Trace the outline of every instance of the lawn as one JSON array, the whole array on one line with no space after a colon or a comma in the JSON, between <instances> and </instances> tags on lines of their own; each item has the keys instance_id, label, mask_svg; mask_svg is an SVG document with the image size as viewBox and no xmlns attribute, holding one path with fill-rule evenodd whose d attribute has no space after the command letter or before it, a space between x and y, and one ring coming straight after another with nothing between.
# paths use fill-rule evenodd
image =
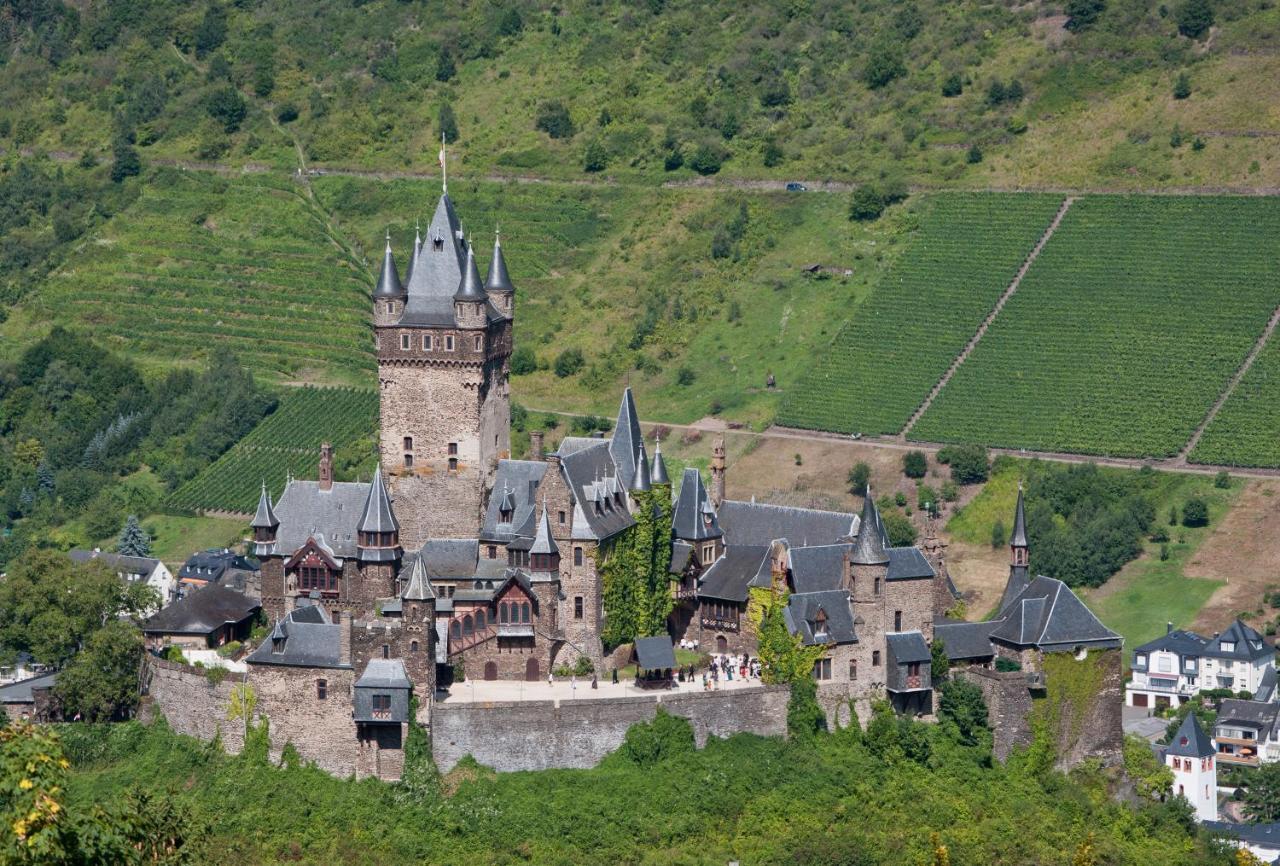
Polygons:
<instances>
[{"instance_id":1,"label":"lawn","mask_svg":"<svg viewBox=\"0 0 1280 866\"><path fill-rule=\"evenodd\" d=\"M247 533L247 525L241 520L210 517L189 517L161 514L154 514L142 519L142 527L152 538L152 555L166 563L174 571L194 552L205 549L226 547L241 541Z\"/></svg>"}]
</instances>

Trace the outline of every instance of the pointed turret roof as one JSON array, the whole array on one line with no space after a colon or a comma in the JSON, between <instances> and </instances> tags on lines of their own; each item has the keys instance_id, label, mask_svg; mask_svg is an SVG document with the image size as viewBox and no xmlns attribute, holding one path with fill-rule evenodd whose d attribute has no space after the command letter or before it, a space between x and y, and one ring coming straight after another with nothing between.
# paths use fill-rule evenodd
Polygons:
<instances>
[{"instance_id":1,"label":"pointed turret roof","mask_svg":"<svg viewBox=\"0 0 1280 866\"><path fill-rule=\"evenodd\" d=\"M559 554L558 547L551 535L547 506L544 499L542 511L533 545L530 549L530 554Z\"/></svg>"},{"instance_id":2,"label":"pointed turret roof","mask_svg":"<svg viewBox=\"0 0 1280 866\"><path fill-rule=\"evenodd\" d=\"M1173 755L1183 757L1200 758L1207 757L1217 754L1211 739L1200 726L1195 712L1189 712L1175 734L1166 751L1166 755Z\"/></svg>"},{"instance_id":3,"label":"pointed turret roof","mask_svg":"<svg viewBox=\"0 0 1280 866\"><path fill-rule=\"evenodd\" d=\"M885 548L883 527L869 484L864 495L864 500L857 537L851 556L851 563L862 565L883 565L889 563L889 557Z\"/></svg>"},{"instance_id":4,"label":"pointed turret roof","mask_svg":"<svg viewBox=\"0 0 1280 866\"><path fill-rule=\"evenodd\" d=\"M357 529L361 533L376 533L397 532L399 528L398 522L394 515L379 465L375 471Z\"/></svg>"},{"instance_id":5,"label":"pointed turret roof","mask_svg":"<svg viewBox=\"0 0 1280 866\"><path fill-rule=\"evenodd\" d=\"M392 250L388 231L383 262L377 285L374 292L374 298L399 298L404 296L404 290L397 269Z\"/></svg>"},{"instance_id":6,"label":"pointed turret roof","mask_svg":"<svg viewBox=\"0 0 1280 866\"><path fill-rule=\"evenodd\" d=\"M618 470L620 479L627 488L631 488L636 472L635 459L638 445L642 440L641 430L631 388L629 386L624 389L616 424L609 446L609 451Z\"/></svg>"},{"instance_id":7,"label":"pointed turret roof","mask_svg":"<svg viewBox=\"0 0 1280 866\"><path fill-rule=\"evenodd\" d=\"M458 287L463 275L463 267L465 260L465 244L461 236L461 224L451 200L447 194L441 196L415 260L411 279L406 286L411 304L415 298L451 298Z\"/></svg>"},{"instance_id":8,"label":"pointed turret roof","mask_svg":"<svg viewBox=\"0 0 1280 866\"><path fill-rule=\"evenodd\" d=\"M686 466L673 513L672 531L675 537L688 541L697 541L720 537L724 534L719 525L715 510L710 501L698 469Z\"/></svg>"},{"instance_id":9,"label":"pointed turret roof","mask_svg":"<svg viewBox=\"0 0 1280 866\"><path fill-rule=\"evenodd\" d=\"M410 601L421 601L434 599L435 595L433 590L424 565L422 555L415 559L410 575L410 579L402 595L402 599Z\"/></svg>"},{"instance_id":10,"label":"pointed turret roof","mask_svg":"<svg viewBox=\"0 0 1280 866\"><path fill-rule=\"evenodd\" d=\"M660 447L660 441L655 439L655 454L652 465L650 476L650 481L652 485L665 484L670 484L670 481L665 463L662 457Z\"/></svg>"},{"instance_id":11,"label":"pointed turret roof","mask_svg":"<svg viewBox=\"0 0 1280 866\"><path fill-rule=\"evenodd\" d=\"M636 460L636 471L631 488L632 491L642 492L651 490L650 469L642 440L637 449Z\"/></svg>"},{"instance_id":12,"label":"pointed turret roof","mask_svg":"<svg viewBox=\"0 0 1280 866\"><path fill-rule=\"evenodd\" d=\"M1019 484L1014 524L1010 542L1011 547L1028 547L1023 490L1021 483Z\"/></svg>"},{"instance_id":13,"label":"pointed turret roof","mask_svg":"<svg viewBox=\"0 0 1280 866\"><path fill-rule=\"evenodd\" d=\"M279 521L274 512L272 501L263 481L259 501L255 515L251 523L251 528L265 528L274 529L279 526Z\"/></svg>"},{"instance_id":14,"label":"pointed turret roof","mask_svg":"<svg viewBox=\"0 0 1280 866\"><path fill-rule=\"evenodd\" d=\"M495 232L495 239L493 256L489 265L484 287L487 292L502 292L513 293L515 290L510 278L502 251L499 236Z\"/></svg>"},{"instance_id":15,"label":"pointed turret roof","mask_svg":"<svg viewBox=\"0 0 1280 866\"><path fill-rule=\"evenodd\" d=\"M414 264L420 251L421 245L421 236L419 226L415 220L415 237L412 249L408 258L408 263L402 283L406 291L411 283L414 269Z\"/></svg>"},{"instance_id":16,"label":"pointed turret roof","mask_svg":"<svg viewBox=\"0 0 1280 866\"><path fill-rule=\"evenodd\" d=\"M472 302L483 302L487 300L480 278L474 254L474 248L468 243L465 266L457 290L453 296L455 301Z\"/></svg>"}]
</instances>

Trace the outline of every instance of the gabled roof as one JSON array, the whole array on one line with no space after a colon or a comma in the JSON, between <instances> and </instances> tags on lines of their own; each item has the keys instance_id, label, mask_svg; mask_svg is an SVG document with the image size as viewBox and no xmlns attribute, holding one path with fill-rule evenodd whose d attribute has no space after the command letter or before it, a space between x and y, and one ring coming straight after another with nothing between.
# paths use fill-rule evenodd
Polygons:
<instances>
[{"instance_id":1,"label":"gabled roof","mask_svg":"<svg viewBox=\"0 0 1280 866\"><path fill-rule=\"evenodd\" d=\"M887 564L891 561L886 551L887 544L881 530L880 518L869 485L864 494L863 510L860 518L857 536L851 555L851 562L860 565L874 565Z\"/></svg>"},{"instance_id":2,"label":"gabled roof","mask_svg":"<svg viewBox=\"0 0 1280 866\"><path fill-rule=\"evenodd\" d=\"M363 673L355 684L355 688L409 689L413 686L407 676L402 659L388 659L374 658L369 661Z\"/></svg>"},{"instance_id":3,"label":"gabled roof","mask_svg":"<svg viewBox=\"0 0 1280 866\"><path fill-rule=\"evenodd\" d=\"M789 596L784 618L789 631L800 636L803 643L810 646L821 644L843 644L857 641L855 623L848 593L842 589L808 593L794 593ZM825 632L818 631L819 611L825 616Z\"/></svg>"},{"instance_id":4,"label":"gabled roof","mask_svg":"<svg viewBox=\"0 0 1280 866\"><path fill-rule=\"evenodd\" d=\"M717 511L718 523L728 544L765 544L783 537L798 547L834 544L849 540L858 529L858 519L854 514L746 501L724 500ZM684 476L688 478L690 470Z\"/></svg>"},{"instance_id":5,"label":"gabled roof","mask_svg":"<svg viewBox=\"0 0 1280 866\"><path fill-rule=\"evenodd\" d=\"M1242 725L1269 733L1275 724L1280 710L1280 705L1259 700L1226 699L1221 702L1218 708L1216 724ZM1264 733L1259 739L1266 738Z\"/></svg>"},{"instance_id":6,"label":"gabled roof","mask_svg":"<svg viewBox=\"0 0 1280 866\"><path fill-rule=\"evenodd\" d=\"M83 563L96 560L103 563L113 570L130 574L136 574L148 577L161 565L161 561L155 558L130 556L128 555L78 549L69 552L68 557L76 563Z\"/></svg>"},{"instance_id":7,"label":"gabled roof","mask_svg":"<svg viewBox=\"0 0 1280 866\"><path fill-rule=\"evenodd\" d=\"M1216 637L1208 640L1205 655L1216 658L1226 658L1244 660L1253 660L1274 655L1275 649L1267 643L1261 634L1237 618L1230 626ZM1233 648L1229 650L1223 649L1223 643L1234 644Z\"/></svg>"},{"instance_id":8,"label":"gabled roof","mask_svg":"<svg viewBox=\"0 0 1280 866\"><path fill-rule=\"evenodd\" d=\"M625 499L626 487L611 456L609 440L565 437L558 450L562 474L574 496L575 505L572 529L574 538L605 540L633 525L635 521L626 508ZM595 504L598 500L600 504L598 513Z\"/></svg>"},{"instance_id":9,"label":"gabled roof","mask_svg":"<svg viewBox=\"0 0 1280 866\"><path fill-rule=\"evenodd\" d=\"M271 497L265 486L265 481L262 482L260 497L254 517L250 524L251 528L261 528L274 529L279 526L279 521L275 514Z\"/></svg>"},{"instance_id":10,"label":"gabled roof","mask_svg":"<svg viewBox=\"0 0 1280 866\"><path fill-rule=\"evenodd\" d=\"M1134 653L1146 653L1163 651L1175 653L1181 656L1199 656L1204 654L1208 640L1192 632L1181 630L1173 630L1135 648Z\"/></svg>"},{"instance_id":11,"label":"gabled roof","mask_svg":"<svg viewBox=\"0 0 1280 866\"><path fill-rule=\"evenodd\" d=\"M469 579L476 575L479 557L478 542L474 539L429 539L418 552L407 557L402 572L406 579L412 579L412 570L416 563L421 562L427 580L444 579L448 580Z\"/></svg>"},{"instance_id":12,"label":"gabled roof","mask_svg":"<svg viewBox=\"0 0 1280 866\"><path fill-rule=\"evenodd\" d=\"M217 584L213 584L193 591L183 598L162 609L143 624L142 629L145 634L174 634L207 635L228 624L238 624L252 618L262 606L258 601L244 594Z\"/></svg>"},{"instance_id":13,"label":"gabled roof","mask_svg":"<svg viewBox=\"0 0 1280 866\"><path fill-rule=\"evenodd\" d=\"M1205 821L1200 824L1208 833L1227 837L1260 847L1275 850L1280 848L1280 822L1252 824L1243 824L1221 821Z\"/></svg>"},{"instance_id":14,"label":"gabled roof","mask_svg":"<svg viewBox=\"0 0 1280 866\"><path fill-rule=\"evenodd\" d=\"M399 524L393 512L389 496L384 485L380 465L375 468L375 472L357 528L358 532L373 533L399 532Z\"/></svg>"},{"instance_id":15,"label":"gabled roof","mask_svg":"<svg viewBox=\"0 0 1280 866\"><path fill-rule=\"evenodd\" d=\"M34 703L34 690L54 687L60 672L54 671L14 682L0 687L0 704L17 704Z\"/></svg>"},{"instance_id":16,"label":"gabled roof","mask_svg":"<svg viewBox=\"0 0 1280 866\"><path fill-rule=\"evenodd\" d=\"M495 233L493 256L490 262L484 287L487 292L514 292L515 290L508 273L500 242L500 237Z\"/></svg>"},{"instance_id":17,"label":"gabled roof","mask_svg":"<svg viewBox=\"0 0 1280 866\"><path fill-rule=\"evenodd\" d=\"M331 622L321 606L316 605L296 608L278 622L267 640L245 659L246 663L298 667L349 668L350 664L341 662L341 631L344 624Z\"/></svg>"},{"instance_id":18,"label":"gabled roof","mask_svg":"<svg viewBox=\"0 0 1280 866\"><path fill-rule=\"evenodd\" d=\"M800 593L813 592L839 589L843 578L844 560L845 553L851 548L848 543L789 548L788 554L794 592Z\"/></svg>"},{"instance_id":19,"label":"gabled roof","mask_svg":"<svg viewBox=\"0 0 1280 866\"><path fill-rule=\"evenodd\" d=\"M624 388L616 423L612 437L609 441L609 452L617 469L617 474L626 489L631 489L637 469L637 449L642 445L642 435L631 387Z\"/></svg>"},{"instance_id":20,"label":"gabled roof","mask_svg":"<svg viewBox=\"0 0 1280 866\"><path fill-rule=\"evenodd\" d=\"M967 622L945 620L934 625L934 639L943 641L948 660L962 660L986 658L993 656L995 651L990 639L992 631L1002 623L998 621Z\"/></svg>"},{"instance_id":21,"label":"gabled roof","mask_svg":"<svg viewBox=\"0 0 1280 866\"><path fill-rule=\"evenodd\" d=\"M637 638L634 643L637 665L642 670L659 670L672 669L676 668L676 663L673 645L670 637L666 635Z\"/></svg>"},{"instance_id":22,"label":"gabled roof","mask_svg":"<svg viewBox=\"0 0 1280 866\"><path fill-rule=\"evenodd\" d=\"M719 525L718 517L712 508L709 512L710 500L697 468L688 467L684 470L680 488L673 513L672 526L673 536L688 541L698 541L721 537L723 533ZM770 539L765 539L762 543L767 543ZM710 513L710 520L705 519Z\"/></svg>"},{"instance_id":23,"label":"gabled roof","mask_svg":"<svg viewBox=\"0 0 1280 866\"><path fill-rule=\"evenodd\" d=\"M393 255L389 235L388 233L383 261L379 277L374 293L374 298L385 299L394 299L403 297L404 293Z\"/></svg>"},{"instance_id":24,"label":"gabled roof","mask_svg":"<svg viewBox=\"0 0 1280 866\"><path fill-rule=\"evenodd\" d=\"M1190 711L1165 750L1165 754L1183 757L1199 758L1212 756L1217 754L1211 739L1200 727L1196 714Z\"/></svg>"},{"instance_id":25,"label":"gabled roof","mask_svg":"<svg viewBox=\"0 0 1280 866\"><path fill-rule=\"evenodd\" d=\"M718 599L742 603L747 600L750 588L760 571L763 561L769 557L769 548L764 546L738 545L724 549L724 553L702 573L697 590L699 598Z\"/></svg>"},{"instance_id":26,"label":"gabled roof","mask_svg":"<svg viewBox=\"0 0 1280 866\"><path fill-rule=\"evenodd\" d=\"M536 516L535 494L550 464L543 461L517 460L501 460L498 465L493 492L488 501L480 537L484 541L508 542L517 535L533 535ZM502 503L507 497L513 507L511 520L502 521Z\"/></svg>"},{"instance_id":27,"label":"gabled roof","mask_svg":"<svg viewBox=\"0 0 1280 866\"><path fill-rule=\"evenodd\" d=\"M357 526L367 501L370 485L366 483L334 482L330 490L323 490L316 481L293 480L288 485L276 505L275 511L280 521L274 552L287 557L303 546L310 537L320 534L335 556L346 558L356 556Z\"/></svg>"},{"instance_id":28,"label":"gabled roof","mask_svg":"<svg viewBox=\"0 0 1280 866\"><path fill-rule=\"evenodd\" d=\"M900 548L888 548L886 552L889 558L889 563L886 580L899 580L932 578L936 576L935 571L921 551L914 547L902 547Z\"/></svg>"},{"instance_id":29,"label":"gabled roof","mask_svg":"<svg viewBox=\"0 0 1280 866\"><path fill-rule=\"evenodd\" d=\"M1033 646L1050 651L1067 649L1086 644L1095 647L1118 647L1121 643L1120 636L1103 625L1096 617L1063 582L1039 575L1002 614L1003 621L992 633L993 639L1017 646Z\"/></svg>"},{"instance_id":30,"label":"gabled roof","mask_svg":"<svg viewBox=\"0 0 1280 866\"><path fill-rule=\"evenodd\" d=\"M888 653L888 657L891 664L901 664L915 662L927 662L931 660L931 654L930 649L921 632L917 630L908 632L888 633L885 637Z\"/></svg>"}]
</instances>

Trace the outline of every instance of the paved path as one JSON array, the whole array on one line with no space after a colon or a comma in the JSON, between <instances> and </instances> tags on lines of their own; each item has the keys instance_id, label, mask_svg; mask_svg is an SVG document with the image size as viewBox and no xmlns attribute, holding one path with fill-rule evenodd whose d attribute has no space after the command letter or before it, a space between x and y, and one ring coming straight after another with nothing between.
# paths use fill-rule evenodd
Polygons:
<instances>
[{"instance_id":1,"label":"paved path","mask_svg":"<svg viewBox=\"0 0 1280 866\"><path fill-rule=\"evenodd\" d=\"M900 437L905 441L906 436L928 409L934 400L971 353L1004 306L1017 290L1022 280L1062 221L1075 198L1069 195L1064 200L1059 210L1037 243L1030 252L1010 283L993 308L963 349L910 418L900 433Z\"/></svg>"},{"instance_id":2,"label":"paved path","mask_svg":"<svg viewBox=\"0 0 1280 866\"><path fill-rule=\"evenodd\" d=\"M447 697L437 698L438 702L453 705L475 703L553 700L558 706L561 701L669 696L704 692L699 675L697 682L676 683L676 688L668 690L640 689L628 678L616 685L607 677L599 683L598 689L590 689L590 679L578 678L576 690L569 680L558 678L552 686L545 681L531 682L507 680L485 681L468 681L451 685ZM759 679L740 679L736 676L731 682L721 679L718 685L719 690L739 690L763 685Z\"/></svg>"}]
</instances>

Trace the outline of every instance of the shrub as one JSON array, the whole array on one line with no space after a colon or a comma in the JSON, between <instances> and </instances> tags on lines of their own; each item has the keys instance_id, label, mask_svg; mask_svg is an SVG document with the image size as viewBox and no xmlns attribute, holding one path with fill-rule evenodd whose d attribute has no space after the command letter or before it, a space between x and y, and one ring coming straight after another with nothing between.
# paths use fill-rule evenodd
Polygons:
<instances>
[{"instance_id":1,"label":"shrub","mask_svg":"<svg viewBox=\"0 0 1280 866\"><path fill-rule=\"evenodd\" d=\"M936 509L939 499L939 493L927 484L920 484L917 488L917 507L923 510L929 510Z\"/></svg>"},{"instance_id":2,"label":"shrub","mask_svg":"<svg viewBox=\"0 0 1280 866\"><path fill-rule=\"evenodd\" d=\"M945 79L941 87L941 95L947 98L951 98L959 96L963 93L963 80L961 75L957 72L950 75Z\"/></svg>"},{"instance_id":3,"label":"shrub","mask_svg":"<svg viewBox=\"0 0 1280 866\"><path fill-rule=\"evenodd\" d=\"M1086 31L1092 27L1106 7L1105 0L1068 0L1063 10L1068 17L1065 27L1071 32L1076 33Z\"/></svg>"},{"instance_id":4,"label":"shrub","mask_svg":"<svg viewBox=\"0 0 1280 866\"><path fill-rule=\"evenodd\" d=\"M1152 542L1161 543L1169 542L1169 536L1167 530L1162 526L1156 526L1151 532L1149 537Z\"/></svg>"},{"instance_id":5,"label":"shrub","mask_svg":"<svg viewBox=\"0 0 1280 866\"><path fill-rule=\"evenodd\" d=\"M1208 0L1188 0L1179 9L1177 15L1177 24L1179 33L1189 38L1198 39L1210 30L1214 23L1214 15L1212 6Z\"/></svg>"},{"instance_id":6,"label":"shrub","mask_svg":"<svg viewBox=\"0 0 1280 866\"><path fill-rule=\"evenodd\" d=\"M586 147L584 153L584 171L591 173L602 171L608 166L608 155L604 146L598 139L593 139Z\"/></svg>"},{"instance_id":7,"label":"shrub","mask_svg":"<svg viewBox=\"0 0 1280 866\"><path fill-rule=\"evenodd\" d=\"M812 741L817 734L826 730L826 717L816 698L816 683L811 677L798 677L791 682L787 713L787 732L790 739L802 742Z\"/></svg>"},{"instance_id":8,"label":"shrub","mask_svg":"<svg viewBox=\"0 0 1280 866\"><path fill-rule=\"evenodd\" d=\"M1217 473L1215 477L1214 486L1219 489L1229 489L1231 485L1231 478L1228 472L1224 470Z\"/></svg>"},{"instance_id":9,"label":"shrub","mask_svg":"<svg viewBox=\"0 0 1280 866\"><path fill-rule=\"evenodd\" d=\"M923 478L927 474L928 466L927 457L924 452L917 450L906 452L903 459L903 470L905 475L910 478L916 479Z\"/></svg>"},{"instance_id":10,"label":"shrub","mask_svg":"<svg viewBox=\"0 0 1280 866\"><path fill-rule=\"evenodd\" d=\"M208 114L221 123L225 132L232 133L238 130L247 113L247 106L244 99L234 87L227 85L216 89L207 97L205 106Z\"/></svg>"},{"instance_id":11,"label":"shrub","mask_svg":"<svg viewBox=\"0 0 1280 866\"><path fill-rule=\"evenodd\" d=\"M1001 657L995 660L995 670L999 672L1009 672L1020 671L1022 667L1019 661Z\"/></svg>"},{"instance_id":12,"label":"shrub","mask_svg":"<svg viewBox=\"0 0 1280 866\"><path fill-rule=\"evenodd\" d=\"M682 366L677 372L676 380L679 385L685 387L692 385L696 379L696 375L693 369L687 366Z\"/></svg>"},{"instance_id":13,"label":"shrub","mask_svg":"<svg viewBox=\"0 0 1280 866\"><path fill-rule=\"evenodd\" d=\"M436 71L435 76L437 81L446 82L453 78L456 73L456 66L452 54L447 45L442 45L439 50L437 57Z\"/></svg>"},{"instance_id":14,"label":"shrub","mask_svg":"<svg viewBox=\"0 0 1280 866\"><path fill-rule=\"evenodd\" d=\"M295 121L299 116L299 108L294 103L288 102L279 106L277 113L277 119L280 123L285 124Z\"/></svg>"},{"instance_id":15,"label":"shrub","mask_svg":"<svg viewBox=\"0 0 1280 866\"><path fill-rule=\"evenodd\" d=\"M907 547L913 545L917 538L917 529L908 517L896 509L892 509L882 512L881 516L891 547Z\"/></svg>"},{"instance_id":16,"label":"shrub","mask_svg":"<svg viewBox=\"0 0 1280 866\"><path fill-rule=\"evenodd\" d=\"M879 218L883 213L887 205L885 198L877 187L871 184L865 184L858 187L853 193L849 213L849 219L856 221L872 221Z\"/></svg>"},{"instance_id":17,"label":"shrub","mask_svg":"<svg viewBox=\"0 0 1280 866\"><path fill-rule=\"evenodd\" d=\"M225 680L229 673L226 668L219 666L205 668L205 677L210 684L215 686L220 684Z\"/></svg>"},{"instance_id":18,"label":"shrub","mask_svg":"<svg viewBox=\"0 0 1280 866\"><path fill-rule=\"evenodd\" d=\"M847 478L849 492L854 495L864 495L870 478L871 470L869 464L860 461L850 468Z\"/></svg>"},{"instance_id":19,"label":"shrub","mask_svg":"<svg viewBox=\"0 0 1280 866\"><path fill-rule=\"evenodd\" d=\"M218 655L224 658L231 658L240 650L242 645L239 641L230 641L217 649Z\"/></svg>"},{"instance_id":20,"label":"shrub","mask_svg":"<svg viewBox=\"0 0 1280 866\"><path fill-rule=\"evenodd\" d=\"M510 372L514 375L527 375L536 371L537 367L536 355L533 349L527 346L522 346L515 349L510 359Z\"/></svg>"},{"instance_id":21,"label":"shrub","mask_svg":"<svg viewBox=\"0 0 1280 866\"><path fill-rule=\"evenodd\" d=\"M1006 529L1002 520L996 520L992 526L991 545L993 549L998 549L1003 547L1007 542L1007 538Z\"/></svg>"},{"instance_id":22,"label":"shrub","mask_svg":"<svg viewBox=\"0 0 1280 866\"><path fill-rule=\"evenodd\" d=\"M684 162L683 154L678 146L672 146L666 153L664 157L664 170L669 171L673 171L678 169L683 166Z\"/></svg>"},{"instance_id":23,"label":"shrub","mask_svg":"<svg viewBox=\"0 0 1280 866\"><path fill-rule=\"evenodd\" d=\"M110 174L111 180L116 183L121 183L127 177L139 175L141 171L141 161L138 152L122 138L115 145L113 155L113 163Z\"/></svg>"},{"instance_id":24,"label":"shrub","mask_svg":"<svg viewBox=\"0 0 1280 866\"><path fill-rule=\"evenodd\" d=\"M981 741L982 733L988 729L988 713L981 688L964 680L947 680L942 687L939 705L939 718L948 732L961 744L969 746L977 745Z\"/></svg>"},{"instance_id":25,"label":"shrub","mask_svg":"<svg viewBox=\"0 0 1280 866\"><path fill-rule=\"evenodd\" d=\"M1196 527L1208 525L1209 520L1208 507L1205 500L1197 496L1189 499L1183 508L1182 517L1182 525L1189 527Z\"/></svg>"},{"instance_id":26,"label":"shrub","mask_svg":"<svg viewBox=\"0 0 1280 866\"><path fill-rule=\"evenodd\" d=\"M558 100L552 100L543 103L539 106L536 116L535 125L537 129L543 131L552 139L563 139L573 137L576 133L576 129L566 106Z\"/></svg>"},{"instance_id":27,"label":"shrub","mask_svg":"<svg viewBox=\"0 0 1280 866\"><path fill-rule=\"evenodd\" d=\"M776 167L782 163L785 155L782 149L775 140L770 139L765 142L762 155L762 162L765 167Z\"/></svg>"},{"instance_id":28,"label":"shrub","mask_svg":"<svg viewBox=\"0 0 1280 866\"><path fill-rule=\"evenodd\" d=\"M439 108L437 120L437 135L442 136L446 143L455 143L459 136L455 113L450 103L444 101Z\"/></svg>"},{"instance_id":29,"label":"shrub","mask_svg":"<svg viewBox=\"0 0 1280 866\"><path fill-rule=\"evenodd\" d=\"M665 707L659 706L653 721L634 724L627 731L623 743L615 754L621 759L641 767L653 766L679 756L692 754L695 750L694 730L688 720L668 713Z\"/></svg>"},{"instance_id":30,"label":"shrub","mask_svg":"<svg viewBox=\"0 0 1280 866\"><path fill-rule=\"evenodd\" d=\"M966 161L970 164L977 164L983 162L983 153L980 147L976 143L971 146L966 155Z\"/></svg>"},{"instance_id":31,"label":"shrub","mask_svg":"<svg viewBox=\"0 0 1280 866\"><path fill-rule=\"evenodd\" d=\"M1191 94L1191 87L1188 74L1184 72L1177 77L1173 90L1174 99L1181 100L1188 98Z\"/></svg>"},{"instance_id":32,"label":"shrub","mask_svg":"<svg viewBox=\"0 0 1280 866\"><path fill-rule=\"evenodd\" d=\"M951 480L946 480L941 486L941 495L943 499L948 502L956 502L959 497L959 492L957 484Z\"/></svg>"},{"instance_id":33,"label":"shrub","mask_svg":"<svg viewBox=\"0 0 1280 866\"><path fill-rule=\"evenodd\" d=\"M1192 150L1198 152L1204 150L1206 146L1206 142L1200 136L1196 136L1193 140L1192 145Z\"/></svg>"},{"instance_id":34,"label":"shrub","mask_svg":"<svg viewBox=\"0 0 1280 866\"><path fill-rule=\"evenodd\" d=\"M906 69L901 46L888 40L883 40L872 48L863 74L864 80L870 88L877 89L906 74Z\"/></svg>"},{"instance_id":35,"label":"shrub","mask_svg":"<svg viewBox=\"0 0 1280 866\"><path fill-rule=\"evenodd\" d=\"M566 378L579 372L585 364L584 358L581 351L575 347L563 351L558 355L554 363L554 371L556 376L560 378Z\"/></svg>"},{"instance_id":36,"label":"shrub","mask_svg":"<svg viewBox=\"0 0 1280 866\"><path fill-rule=\"evenodd\" d=\"M713 142L704 142L699 144L689 162L690 167L699 173L705 176L717 173L727 157L727 153L723 147Z\"/></svg>"},{"instance_id":37,"label":"shrub","mask_svg":"<svg viewBox=\"0 0 1280 866\"><path fill-rule=\"evenodd\" d=\"M989 462L986 448L979 445L958 445L946 447L939 452L939 462L945 462L941 459L943 451L947 453L945 463L949 465L952 480L957 484L964 485L985 482L989 474Z\"/></svg>"}]
</instances>

